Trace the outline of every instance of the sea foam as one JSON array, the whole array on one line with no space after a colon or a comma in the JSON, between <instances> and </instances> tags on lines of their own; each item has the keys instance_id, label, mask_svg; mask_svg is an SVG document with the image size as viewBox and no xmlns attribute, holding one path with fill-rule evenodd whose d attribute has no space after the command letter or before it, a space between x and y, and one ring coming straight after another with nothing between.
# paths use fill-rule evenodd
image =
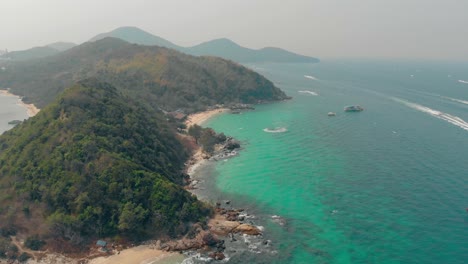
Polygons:
<instances>
[{"instance_id":1,"label":"sea foam","mask_svg":"<svg viewBox=\"0 0 468 264\"><path fill-rule=\"evenodd\" d=\"M312 91L306 90L300 90L302 91L298 91L298 93L307 94L315 96L318 96L318 93Z\"/></svg>"},{"instance_id":2,"label":"sea foam","mask_svg":"<svg viewBox=\"0 0 468 264\"><path fill-rule=\"evenodd\" d=\"M460 83L468 84L468 81L462 80L458 80L459 84Z\"/></svg>"},{"instance_id":3,"label":"sea foam","mask_svg":"<svg viewBox=\"0 0 468 264\"><path fill-rule=\"evenodd\" d=\"M315 77L310 75L304 75L305 78L314 80L318 80L319 79Z\"/></svg>"},{"instance_id":4,"label":"sea foam","mask_svg":"<svg viewBox=\"0 0 468 264\"><path fill-rule=\"evenodd\" d=\"M287 128L283 127L276 127L278 128L270 129L272 128L267 128L263 129L264 132L271 133L283 133L287 131Z\"/></svg>"},{"instance_id":5,"label":"sea foam","mask_svg":"<svg viewBox=\"0 0 468 264\"><path fill-rule=\"evenodd\" d=\"M428 107L411 102L398 98L391 98L395 101L403 104L409 107L414 109L425 113L430 114L430 115L448 122L461 128L468 131L468 122L467 122L460 118L437 110L432 109Z\"/></svg>"}]
</instances>

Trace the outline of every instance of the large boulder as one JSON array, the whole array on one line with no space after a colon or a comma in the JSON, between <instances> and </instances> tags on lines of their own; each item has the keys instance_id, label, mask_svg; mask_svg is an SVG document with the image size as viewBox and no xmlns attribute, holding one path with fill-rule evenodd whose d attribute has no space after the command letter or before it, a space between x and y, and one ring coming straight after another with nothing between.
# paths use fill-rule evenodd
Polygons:
<instances>
[{"instance_id":1,"label":"large boulder","mask_svg":"<svg viewBox=\"0 0 468 264\"><path fill-rule=\"evenodd\" d=\"M260 235L261 233L260 229L254 226L247 224L242 224L238 226L232 231L239 233L250 235Z\"/></svg>"}]
</instances>

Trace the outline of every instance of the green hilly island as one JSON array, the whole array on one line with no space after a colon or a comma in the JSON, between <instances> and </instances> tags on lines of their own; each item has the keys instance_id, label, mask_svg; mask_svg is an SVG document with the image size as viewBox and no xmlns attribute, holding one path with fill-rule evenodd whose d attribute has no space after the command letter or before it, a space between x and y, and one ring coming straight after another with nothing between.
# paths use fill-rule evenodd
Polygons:
<instances>
[{"instance_id":1,"label":"green hilly island","mask_svg":"<svg viewBox=\"0 0 468 264\"><path fill-rule=\"evenodd\" d=\"M10 255L19 258L13 249L11 236L18 234L40 248L45 242L51 252L68 252L72 249L87 249L91 242L103 237L116 241L140 241L146 239L178 237L193 233L194 228L203 226L214 210L183 189L188 177L183 171L197 141L209 153L213 145L227 139L223 134L216 134L212 129L188 128L188 135L181 130L185 125L171 118L172 111L191 113L222 105L269 102L287 99L286 94L261 75L237 63L217 57L188 55L169 48L132 44L117 38L105 38L94 42L88 42L47 57L33 60L1 62L0 87L23 97L23 101L33 103L42 109L39 114L22 122L0 136L0 258Z\"/></svg>"},{"instance_id":2,"label":"green hilly island","mask_svg":"<svg viewBox=\"0 0 468 264\"><path fill-rule=\"evenodd\" d=\"M56 96L66 88L79 80L94 77L111 84L127 95L153 108L168 111L181 109L187 112L199 111L216 104L241 103L256 103L261 101L282 100L287 96L271 82L253 71L236 63L216 57L196 57L162 47L131 44L122 40L114 38L105 38L94 42L88 42L56 55L31 61L13 62L4 62L5 70L0 73L0 87L11 88L12 93L24 96L23 101L36 104L40 109L54 100Z\"/></svg>"},{"instance_id":3,"label":"green hilly island","mask_svg":"<svg viewBox=\"0 0 468 264\"><path fill-rule=\"evenodd\" d=\"M0 136L0 230L16 230L27 234L40 234L43 238L79 245L87 242L91 238L107 237L117 235L140 239L164 234L173 236L188 231L191 223L203 220L212 211L180 186L184 176L181 172L188 153L180 142L162 114L158 113L123 94L109 84L92 79L82 81L68 89L37 115Z\"/></svg>"}]
</instances>

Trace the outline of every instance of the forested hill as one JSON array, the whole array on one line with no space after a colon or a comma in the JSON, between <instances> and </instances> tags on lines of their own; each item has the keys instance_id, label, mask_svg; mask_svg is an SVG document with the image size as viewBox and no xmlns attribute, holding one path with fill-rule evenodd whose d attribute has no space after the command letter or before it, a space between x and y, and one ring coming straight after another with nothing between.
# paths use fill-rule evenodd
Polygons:
<instances>
[{"instance_id":1,"label":"forested hill","mask_svg":"<svg viewBox=\"0 0 468 264\"><path fill-rule=\"evenodd\" d=\"M0 213L0 228L13 228L26 233L41 233L55 241L67 241L74 244L79 244L92 238L116 235L142 238L166 232L170 234L185 232L189 222L196 222L209 214L210 210L177 184L183 179L180 172L187 155L186 151L177 139L163 116L123 95L109 84L90 79L81 82L66 91L37 115L0 136Z\"/></svg>"},{"instance_id":2,"label":"forested hill","mask_svg":"<svg viewBox=\"0 0 468 264\"><path fill-rule=\"evenodd\" d=\"M113 38L106 38L98 41L86 43L56 55L32 61L18 62L4 62L5 69L0 72L0 88L10 88L13 93L24 96L24 101L36 104L40 109L50 102L63 90L77 81L91 77L96 77L111 84L130 97L156 108L168 110L184 109L188 112L203 110L209 105L238 102L247 103L254 103L261 101L281 100L287 98L283 92L262 76L236 63L219 58L211 57L197 57L184 54L170 49L154 46L144 46L128 43L122 40Z\"/></svg>"}]
</instances>

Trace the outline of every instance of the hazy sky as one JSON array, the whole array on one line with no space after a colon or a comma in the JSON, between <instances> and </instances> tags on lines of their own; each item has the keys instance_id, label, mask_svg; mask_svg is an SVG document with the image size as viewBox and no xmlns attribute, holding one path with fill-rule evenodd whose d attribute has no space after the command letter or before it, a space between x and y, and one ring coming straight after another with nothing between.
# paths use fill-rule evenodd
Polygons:
<instances>
[{"instance_id":1,"label":"hazy sky","mask_svg":"<svg viewBox=\"0 0 468 264\"><path fill-rule=\"evenodd\" d=\"M216 38L227 37L244 46L252 48L259 48L267 46L278 46L295 52L318 57L388 57L460 59L468 61L468 0L167 0L163 1L153 0L0 0L0 48L12 50L24 49L59 41L84 42L99 33L106 32L121 26L135 26L183 46L188 46Z\"/></svg>"}]
</instances>

